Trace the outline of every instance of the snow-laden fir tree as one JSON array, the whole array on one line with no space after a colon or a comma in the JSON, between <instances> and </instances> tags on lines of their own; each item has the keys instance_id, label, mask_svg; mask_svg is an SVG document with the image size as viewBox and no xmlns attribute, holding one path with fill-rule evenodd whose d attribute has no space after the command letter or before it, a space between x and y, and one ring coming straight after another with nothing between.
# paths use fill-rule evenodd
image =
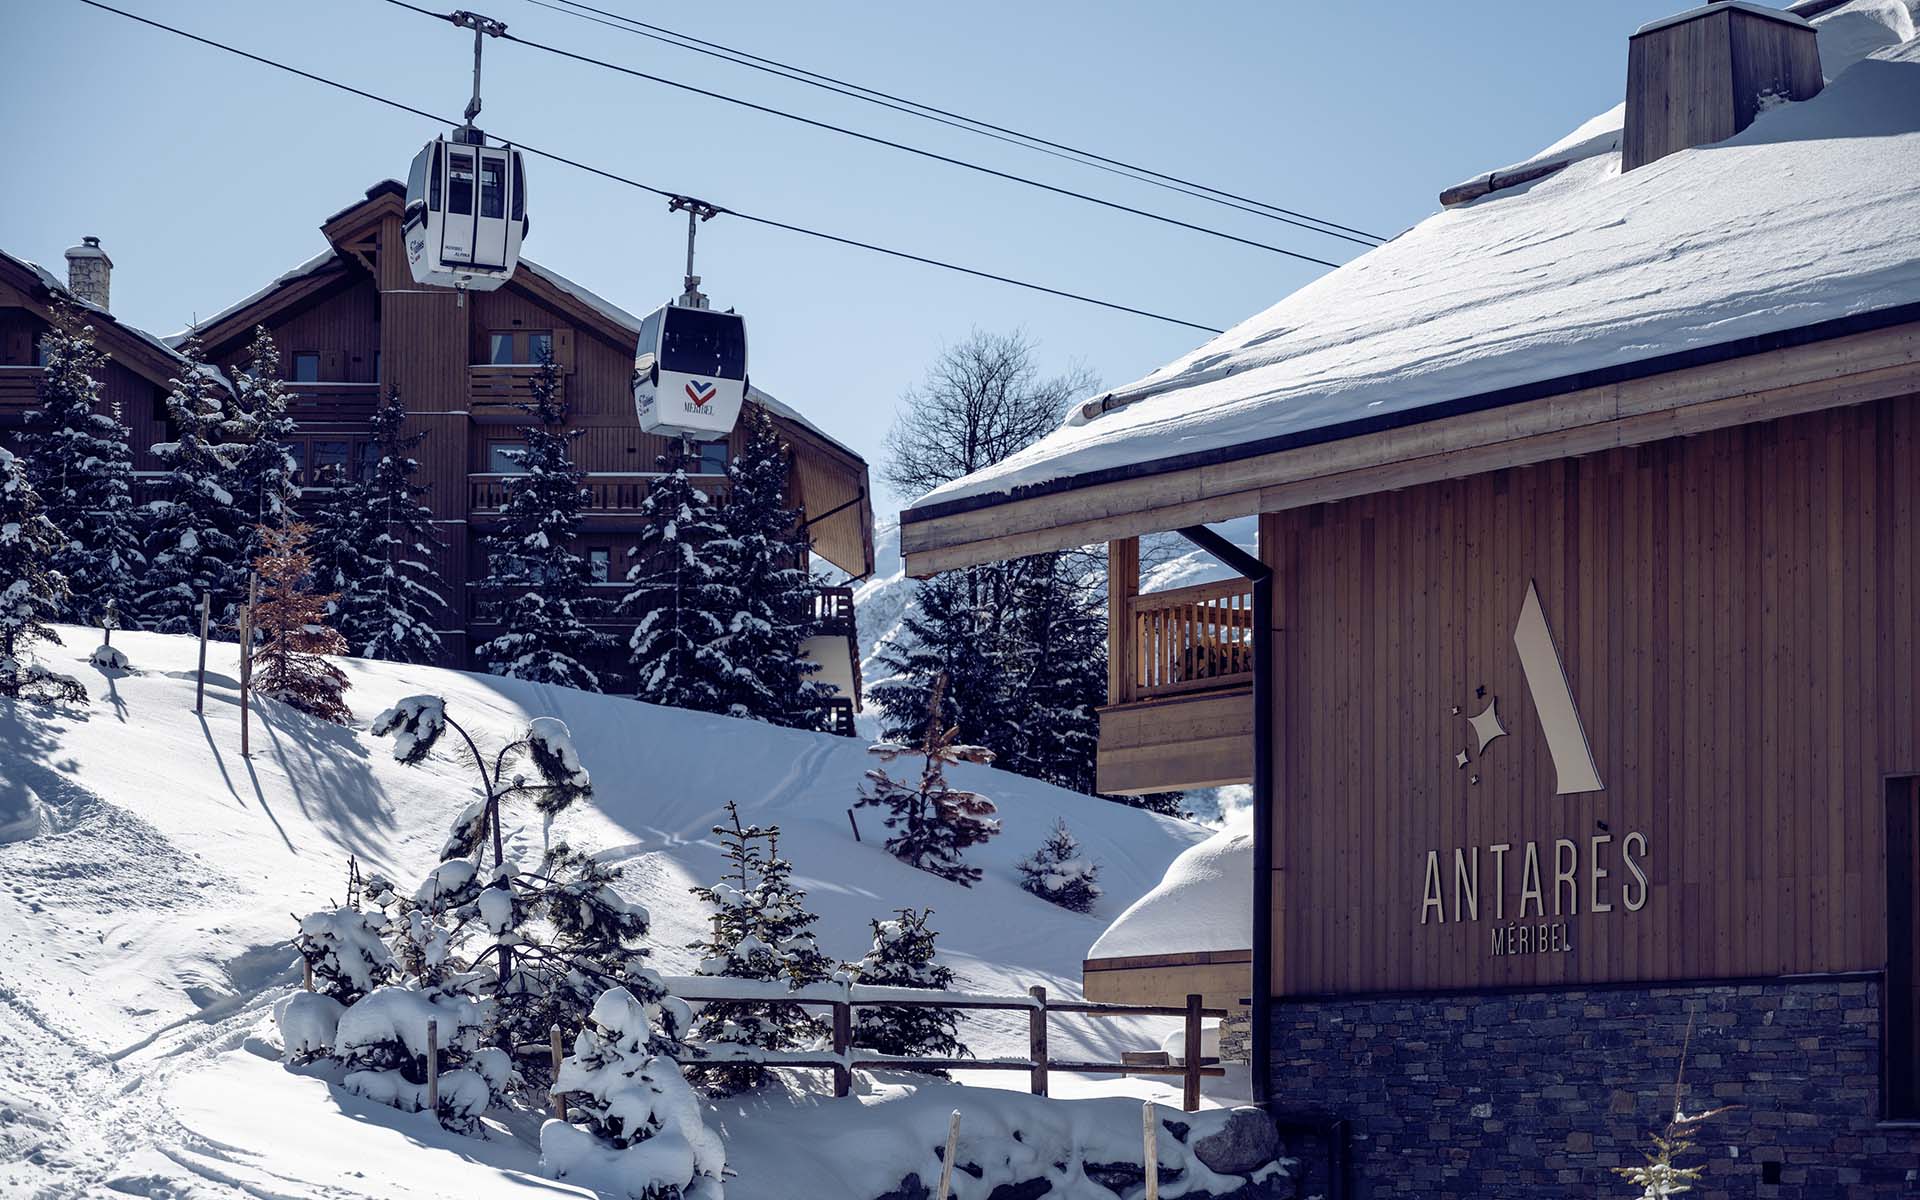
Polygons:
<instances>
[{"instance_id":1,"label":"snow-laden fir tree","mask_svg":"<svg viewBox=\"0 0 1920 1200\"><path fill-rule=\"evenodd\" d=\"M725 670L722 698L727 712L790 727L817 728L831 689L812 680L818 665L802 654L802 645L813 631L815 586L807 567L809 543L799 524L801 513L789 504L786 490L790 472L790 453L764 409L754 406L746 410L744 447L728 467L729 486L719 519L728 536L714 547L723 575L737 595L738 606L718 640L716 649Z\"/></svg>"},{"instance_id":2,"label":"snow-laden fir tree","mask_svg":"<svg viewBox=\"0 0 1920 1200\"><path fill-rule=\"evenodd\" d=\"M1015 718L1008 691L1006 671L1024 669L1018 655L1005 652L1011 624L1004 619L1003 575L958 571L939 574L919 584L917 608L905 616L902 636L883 645L877 657L892 676L872 688L871 697L880 710L883 736L893 742L913 741L923 732L937 681L941 683L943 717L957 730L960 741L1001 753L1011 748L1016 739Z\"/></svg>"},{"instance_id":3,"label":"snow-laden fir tree","mask_svg":"<svg viewBox=\"0 0 1920 1200\"><path fill-rule=\"evenodd\" d=\"M216 372L206 364L196 336L178 348L187 363L166 400L168 426L175 440L153 444L152 451L164 468L162 497L148 506L144 549L148 562L146 588L135 603L145 626L163 633L197 633L202 593L211 593L213 620L230 625L238 605L244 600L246 528L232 492L233 464L241 448L226 441L230 396Z\"/></svg>"},{"instance_id":4,"label":"snow-laden fir tree","mask_svg":"<svg viewBox=\"0 0 1920 1200\"><path fill-rule=\"evenodd\" d=\"M882 822L890 832L885 845L890 853L913 866L967 886L981 877L982 870L964 865L963 851L999 833L994 804L981 794L953 787L945 778L946 767L957 762L992 763L994 754L986 748L960 743L958 727L946 725L944 714L945 679L935 677L920 738L914 747L886 741L869 748L884 764L915 754L923 760L918 781L897 780L882 766L868 769L857 807L879 807L888 811Z\"/></svg>"},{"instance_id":5,"label":"snow-laden fir tree","mask_svg":"<svg viewBox=\"0 0 1920 1200\"><path fill-rule=\"evenodd\" d=\"M598 998L560 1070L554 1089L567 1099L567 1120L548 1121L541 1129L541 1167L546 1175L611 1195L643 1200L721 1200L725 1147L705 1122L702 1103L684 1078L673 1056L679 1047L660 1030L672 1020L659 999L645 998L624 987L609 989Z\"/></svg>"},{"instance_id":6,"label":"snow-laden fir tree","mask_svg":"<svg viewBox=\"0 0 1920 1200\"><path fill-rule=\"evenodd\" d=\"M329 618L357 656L408 662L433 662L440 656L443 644L434 626L447 606L436 585L432 558L439 541L429 509L422 501L429 489L415 480L420 464L411 456L427 434L405 434L406 411L396 388L372 417L371 434L378 455L368 479L352 478L342 470L323 482L324 489L305 502L312 512L315 567L320 589L338 594L329 608Z\"/></svg>"},{"instance_id":7,"label":"snow-laden fir tree","mask_svg":"<svg viewBox=\"0 0 1920 1200\"><path fill-rule=\"evenodd\" d=\"M291 521L298 490L294 462L286 447L297 431L290 409L291 390L281 378L281 358L275 341L264 327L256 327L249 346L246 364L234 372L234 396L225 436L234 447L232 481L233 500L245 525L244 557L249 561L263 553L265 532Z\"/></svg>"},{"instance_id":8,"label":"snow-laden fir tree","mask_svg":"<svg viewBox=\"0 0 1920 1200\"><path fill-rule=\"evenodd\" d=\"M261 585L251 624L257 641L253 654L253 689L303 713L342 725L351 724L352 714L343 697L350 684L344 673L324 656L347 653L344 639L327 624L325 608L331 597L313 592L308 586L313 564L306 547L310 529L297 522L257 532L261 550L253 565Z\"/></svg>"},{"instance_id":9,"label":"snow-laden fir tree","mask_svg":"<svg viewBox=\"0 0 1920 1200\"><path fill-rule=\"evenodd\" d=\"M712 886L693 889L694 894L715 907L710 937L690 947L703 953L697 974L737 979L784 982L791 989L826 980L832 973L832 962L819 950L811 928L818 918L805 907L805 892L791 882L791 864L778 855L778 826L743 825L736 804L727 803L728 823L712 827L729 862L724 877ZM730 1044L782 1051L817 1043L826 1032L823 1022L794 1005L755 1001L713 1001L695 1019L694 1033L704 1045ZM714 1093L727 1095L758 1086L766 1077L766 1069L747 1063L706 1063L691 1068L695 1080Z\"/></svg>"},{"instance_id":10,"label":"snow-laden fir tree","mask_svg":"<svg viewBox=\"0 0 1920 1200\"><path fill-rule=\"evenodd\" d=\"M947 991L954 981L954 972L936 959L936 932L927 925L933 910L903 908L894 919L872 921L873 942L867 954L847 969L851 981L861 985ZM862 1006L856 1010L851 1045L894 1057L968 1058L970 1052L958 1036L959 1017L954 1010L929 1007Z\"/></svg>"},{"instance_id":11,"label":"snow-laden fir tree","mask_svg":"<svg viewBox=\"0 0 1920 1200\"><path fill-rule=\"evenodd\" d=\"M654 481L642 503L638 543L628 551L633 564L628 573L629 589L619 603L619 613L638 622L629 641L630 661L636 674L636 697L648 702L709 712L727 712L735 684L722 644L743 604L721 553L730 538L718 505L689 479L691 460L683 446L677 446L658 460L662 476Z\"/></svg>"},{"instance_id":12,"label":"snow-laden fir tree","mask_svg":"<svg viewBox=\"0 0 1920 1200\"><path fill-rule=\"evenodd\" d=\"M521 473L508 477L498 526L484 541L487 574L479 591L486 612L501 632L478 647L475 654L488 671L498 675L590 691L600 691L599 678L585 663L593 651L612 644L612 639L590 627L595 605L588 593L588 566L574 546L586 493L582 485L584 473L571 459L569 445L575 435L566 431L558 370L549 352L531 382L532 400L517 406L536 421L522 430L526 448L512 452Z\"/></svg>"},{"instance_id":13,"label":"snow-laden fir tree","mask_svg":"<svg viewBox=\"0 0 1920 1200\"><path fill-rule=\"evenodd\" d=\"M61 533L61 544L49 564L69 582L69 599L62 604L60 619L75 623L99 622L111 606L121 626L137 623L135 602L146 566L132 493L133 467L128 431L116 404L109 404L102 387L108 357L96 346L94 331L74 307L62 302L55 306L51 330L42 337L43 367L35 409L26 414L20 449L28 475L44 506L45 515Z\"/></svg>"},{"instance_id":14,"label":"snow-laden fir tree","mask_svg":"<svg viewBox=\"0 0 1920 1200\"><path fill-rule=\"evenodd\" d=\"M1057 819L1046 840L1038 850L1017 864L1023 890L1075 912L1088 912L1103 892L1097 883L1098 865L1087 857L1064 820Z\"/></svg>"},{"instance_id":15,"label":"snow-laden fir tree","mask_svg":"<svg viewBox=\"0 0 1920 1200\"><path fill-rule=\"evenodd\" d=\"M0 697L41 700L86 700L85 688L70 678L52 672L29 658L32 645L41 641L62 644L57 632L50 627L67 598L67 582L52 565L61 545L61 535L48 520L19 458L0 448Z\"/></svg>"},{"instance_id":16,"label":"snow-laden fir tree","mask_svg":"<svg viewBox=\"0 0 1920 1200\"><path fill-rule=\"evenodd\" d=\"M1081 555L1050 554L1023 559L1014 574L1007 619L1014 653L1000 655L1009 721L1000 727L1009 744L997 750L996 766L1088 795L1096 791L1096 762L1099 734L1098 708L1105 703L1108 669L1106 596L1089 585Z\"/></svg>"}]
</instances>

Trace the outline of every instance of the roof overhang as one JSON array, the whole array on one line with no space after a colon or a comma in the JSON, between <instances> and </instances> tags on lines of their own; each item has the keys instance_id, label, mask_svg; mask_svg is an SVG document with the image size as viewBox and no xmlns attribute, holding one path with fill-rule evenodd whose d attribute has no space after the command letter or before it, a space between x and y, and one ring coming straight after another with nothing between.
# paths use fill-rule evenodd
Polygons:
<instances>
[{"instance_id":1,"label":"roof overhang","mask_svg":"<svg viewBox=\"0 0 1920 1200\"><path fill-rule=\"evenodd\" d=\"M1053 480L1013 490L909 508L900 515L905 572L920 578L952 569L1357 496L1816 410L1920 392L1920 304L1908 304L1459 399L1391 415L1339 423L1270 439Z\"/></svg>"},{"instance_id":2,"label":"roof overhang","mask_svg":"<svg viewBox=\"0 0 1920 1200\"><path fill-rule=\"evenodd\" d=\"M157 338L123 323L107 311L79 298L53 281L51 276L26 261L0 251L0 282L20 296L24 303L42 319L52 320L54 305L63 300L73 305L94 326L97 343L117 362L158 386L167 387L180 372L184 361Z\"/></svg>"}]
</instances>

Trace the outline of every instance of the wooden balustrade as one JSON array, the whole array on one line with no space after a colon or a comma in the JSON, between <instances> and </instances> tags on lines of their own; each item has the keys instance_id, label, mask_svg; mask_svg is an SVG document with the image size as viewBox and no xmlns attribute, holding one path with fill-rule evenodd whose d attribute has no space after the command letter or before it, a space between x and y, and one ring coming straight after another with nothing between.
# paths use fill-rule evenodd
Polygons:
<instances>
[{"instance_id":1,"label":"wooden balustrade","mask_svg":"<svg viewBox=\"0 0 1920 1200\"><path fill-rule=\"evenodd\" d=\"M1123 661L1131 665L1122 698L1130 700L1249 685L1251 680L1253 619L1251 583L1234 579L1127 597L1126 632L1130 639Z\"/></svg>"},{"instance_id":2,"label":"wooden balustrade","mask_svg":"<svg viewBox=\"0 0 1920 1200\"><path fill-rule=\"evenodd\" d=\"M0 368L0 408L21 408L30 407L37 403L37 388L42 375L42 369L36 366L10 366Z\"/></svg>"},{"instance_id":3,"label":"wooden balustrade","mask_svg":"<svg viewBox=\"0 0 1920 1200\"><path fill-rule=\"evenodd\" d=\"M655 473L634 472L630 473L589 473L581 482L588 495L583 509L589 513L598 512L633 513L639 510L651 485L659 476ZM517 476L507 473L473 473L468 475L469 511L477 513L498 512L505 500L508 481ZM692 477L693 486L715 495L725 486L725 476Z\"/></svg>"},{"instance_id":4,"label":"wooden balustrade","mask_svg":"<svg viewBox=\"0 0 1920 1200\"><path fill-rule=\"evenodd\" d=\"M469 369L469 395L471 404L478 406L524 404L533 400L532 384L540 372L539 366L521 365L471 365ZM565 378L563 374L557 381L556 400L564 400Z\"/></svg>"},{"instance_id":5,"label":"wooden balustrade","mask_svg":"<svg viewBox=\"0 0 1920 1200\"><path fill-rule=\"evenodd\" d=\"M379 403L379 384L371 382L296 381L285 384L290 394L289 412L296 420L315 421L356 421L371 418Z\"/></svg>"}]
</instances>

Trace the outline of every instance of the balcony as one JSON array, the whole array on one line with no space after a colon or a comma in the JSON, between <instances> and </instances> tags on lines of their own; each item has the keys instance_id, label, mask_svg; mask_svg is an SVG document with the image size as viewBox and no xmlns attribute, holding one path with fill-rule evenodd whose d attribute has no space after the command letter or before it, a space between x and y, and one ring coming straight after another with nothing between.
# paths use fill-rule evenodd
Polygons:
<instances>
[{"instance_id":1,"label":"balcony","mask_svg":"<svg viewBox=\"0 0 1920 1200\"><path fill-rule=\"evenodd\" d=\"M596 516L637 514L653 481L660 477L657 472L595 473L587 474L582 484L587 493L585 514L589 521ZM470 473L468 477L468 510L470 516L482 518L497 516L506 499L508 482L517 476L510 473ZM717 493L725 484L724 476L699 476L692 479L695 485L710 494Z\"/></svg>"},{"instance_id":2,"label":"balcony","mask_svg":"<svg viewBox=\"0 0 1920 1200\"><path fill-rule=\"evenodd\" d=\"M1252 771L1252 641L1254 617L1250 582L1236 579L1152 593L1119 596L1110 652L1110 705L1102 709L1097 784L1104 793L1137 793L1246 782Z\"/></svg>"},{"instance_id":3,"label":"balcony","mask_svg":"<svg viewBox=\"0 0 1920 1200\"><path fill-rule=\"evenodd\" d=\"M538 365L498 365L476 364L469 367L469 398L471 412L476 419L492 416L513 417L521 415L512 406L532 403L533 397L533 384L541 369ZM558 378L557 400L565 401L565 377Z\"/></svg>"},{"instance_id":4,"label":"balcony","mask_svg":"<svg viewBox=\"0 0 1920 1200\"><path fill-rule=\"evenodd\" d=\"M44 370L37 366L0 366L0 410L12 412L32 407L37 403L37 389Z\"/></svg>"},{"instance_id":5,"label":"balcony","mask_svg":"<svg viewBox=\"0 0 1920 1200\"><path fill-rule=\"evenodd\" d=\"M291 395L289 413L298 424L322 424L337 423L361 425L370 420L379 405L380 387L375 382L294 381L286 385Z\"/></svg>"}]
</instances>

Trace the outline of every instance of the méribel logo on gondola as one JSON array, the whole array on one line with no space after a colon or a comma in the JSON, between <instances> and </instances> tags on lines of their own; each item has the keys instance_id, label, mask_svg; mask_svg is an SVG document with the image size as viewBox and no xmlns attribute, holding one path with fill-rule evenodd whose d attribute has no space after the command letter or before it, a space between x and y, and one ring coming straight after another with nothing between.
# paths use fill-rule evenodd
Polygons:
<instances>
[{"instance_id":1,"label":"m\u00e9ribel logo on gondola","mask_svg":"<svg viewBox=\"0 0 1920 1200\"><path fill-rule=\"evenodd\" d=\"M685 384L685 391L688 398L695 407L702 408L717 395L717 383L712 381L704 383L696 380L691 380Z\"/></svg>"}]
</instances>

